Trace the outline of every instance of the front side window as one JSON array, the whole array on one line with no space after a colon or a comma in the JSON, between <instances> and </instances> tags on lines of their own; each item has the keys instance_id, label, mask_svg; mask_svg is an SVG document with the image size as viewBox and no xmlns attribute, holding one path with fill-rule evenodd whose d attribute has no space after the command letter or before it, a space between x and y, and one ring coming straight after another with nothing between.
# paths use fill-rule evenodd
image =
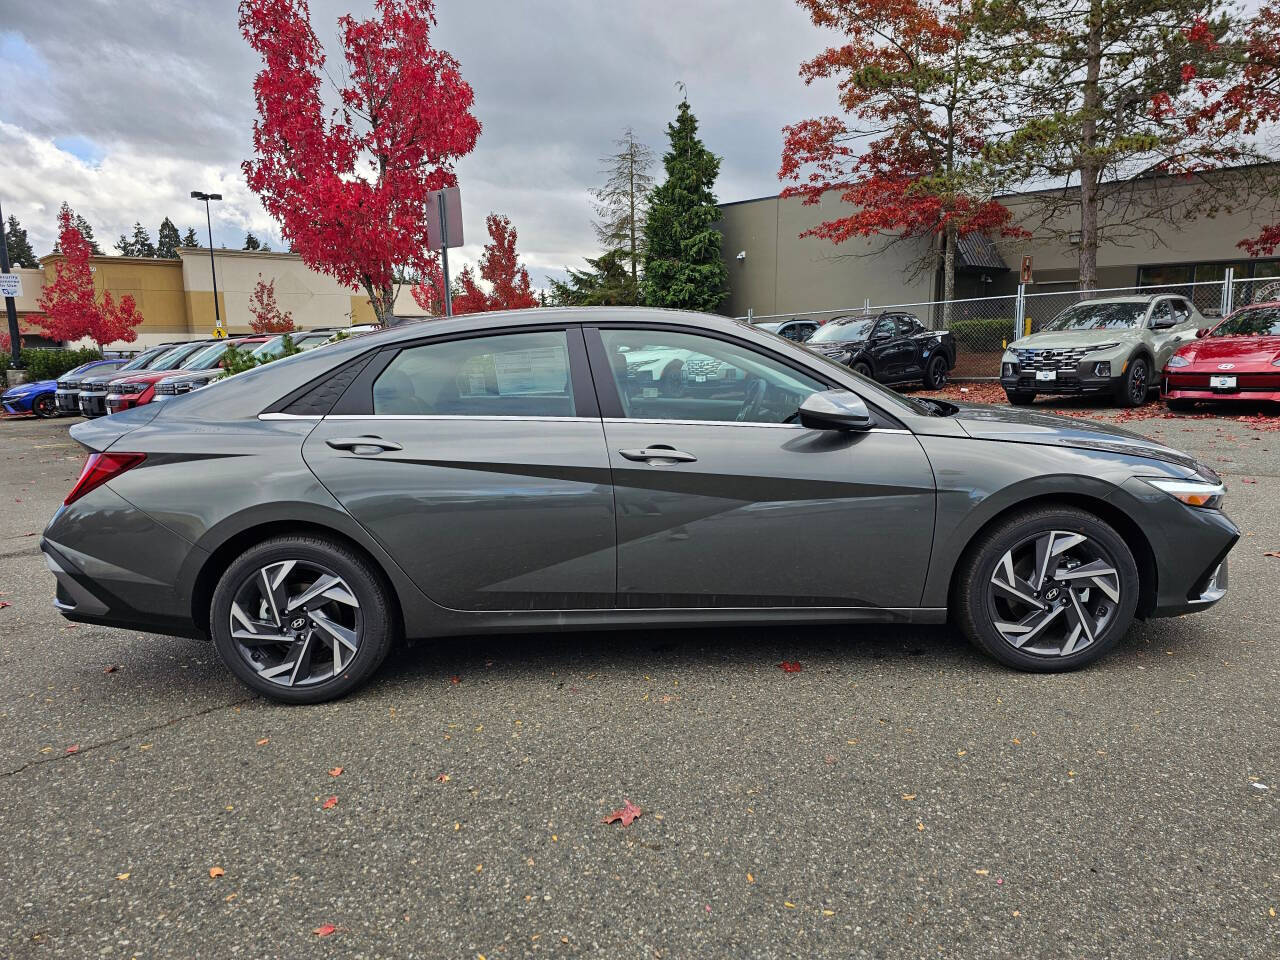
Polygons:
<instances>
[{"instance_id":1,"label":"front side window","mask_svg":"<svg viewBox=\"0 0 1280 960\"><path fill-rule=\"evenodd\" d=\"M876 324L872 332L872 340L892 338L896 332L895 323L893 318L882 318Z\"/></svg>"},{"instance_id":2,"label":"front side window","mask_svg":"<svg viewBox=\"0 0 1280 960\"><path fill-rule=\"evenodd\" d=\"M1173 316L1171 309L1170 301L1166 300L1159 302L1152 311L1149 322L1149 326L1154 329L1158 324L1172 320Z\"/></svg>"},{"instance_id":3,"label":"front side window","mask_svg":"<svg viewBox=\"0 0 1280 960\"><path fill-rule=\"evenodd\" d=\"M692 420L718 422L779 423L791 421L806 396L828 388L824 383L754 350L733 342L673 331L601 329L600 333L625 416L634 419Z\"/></svg>"},{"instance_id":4,"label":"front side window","mask_svg":"<svg viewBox=\"0 0 1280 960\"><path fill-rule=\"evenodd\" d=\"M905 336L913 336L925 332L922 324L916 317L909 315L903 315L898 318L898 324L900 333Z\"/></svg>"},{"instance_id":5,"label":"front side window","mask_svg":"<svg viewBox=\"0 0 1280 960\"><path fill-rule=\"evenodd\" d=\"M1174 300L1170 302L1173 315L1176 324L1182 324L1189 321L1191 317L1191 306L1184 300Z\"/></svg>"},{"instance_id":6,"label":"front side window","mask_svg":"<svg viewBox=\"0 0 1280 960\"><path fill-rule=\"evenodd\" d=\"M373 387L374 415L570 417L575 415L566 333L561 331L508 334L419 345L402 350L379 376Z\"/></svg>"}]
</instances>

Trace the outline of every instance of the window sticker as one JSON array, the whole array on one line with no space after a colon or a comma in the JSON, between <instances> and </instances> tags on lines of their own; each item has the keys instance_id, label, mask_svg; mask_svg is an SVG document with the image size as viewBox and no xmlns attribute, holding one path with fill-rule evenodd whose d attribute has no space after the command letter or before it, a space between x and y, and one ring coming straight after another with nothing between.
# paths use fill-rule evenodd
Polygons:
<instances>
[{"instance_id":1,"label":"window sticker","mask_svg":"<svg viewBox=\"0 0 1280 960\"><path fill-rule=\"evenodd\" d=\"M562 395L566 393L568 381L568 369L567 352L563 346L550 346L538 348L505 352L493 355L494 369L499 396L539 394L551 394Z\"/></svg>"}]
</instances>

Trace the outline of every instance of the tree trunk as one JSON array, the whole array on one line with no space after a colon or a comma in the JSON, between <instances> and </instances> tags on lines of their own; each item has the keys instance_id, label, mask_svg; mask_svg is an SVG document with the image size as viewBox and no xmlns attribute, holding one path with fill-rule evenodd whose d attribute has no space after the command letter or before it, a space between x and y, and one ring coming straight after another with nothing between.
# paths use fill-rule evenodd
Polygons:
<instances>
[{"instance_id":1,"label":"tree trunk","mask_svg":"<svg viewBox=\"0 0 1280 960\"><path fill-rule=\"evenodd\" d=\"M1097 289L1098 215L1098 184L1100 171L1094 151L1096 146L1098 113L1100 108L1099 93L1099 79L1102 55L1101 51L1102 7L1101 0L1091 0L1086 51L1086 75L1084 83L1082 109L1083 116L1080 158L1078 165L1080 180L1080 215L1081 241L1079 253L1079 288L1085 292Z\"/></svg>"},{"instance_id":2,"label":"tree trunk","mask_svg":"<svg viewBox=\"0 0 1280 960\"><path fill-rule=\"evenodd\" d=\"M387 326L389 319L394 315L395 297L395 284L388 284L381 287L376 287L366 280L363 285L377 321L382 326Z\"/></svg>"},{"instance_id":3,"label":"tree trunk","mask_svg":"<svg viewBox=\"0 0 1280 960\"><path fill-rule=\"evenodd\" d=\"M943 282L943 328L950 327L952 311L952 301L955 295L955 254L957 235L956 226L952 223L948 223L944 237Z\"/></svg>"}]
</instances>

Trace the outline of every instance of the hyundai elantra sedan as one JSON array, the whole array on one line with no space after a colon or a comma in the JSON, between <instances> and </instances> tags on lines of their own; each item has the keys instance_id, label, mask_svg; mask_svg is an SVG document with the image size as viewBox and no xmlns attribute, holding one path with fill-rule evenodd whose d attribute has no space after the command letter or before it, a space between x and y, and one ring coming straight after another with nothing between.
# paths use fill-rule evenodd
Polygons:
<instances>
[{"instance_id":1,"label":"hyundai elantra sedan","mask_svg":"<svg viewBox=\"0 0 1280 960\"><path fill-rule=\"evenodd\" d=\"M360 687L399 640L535 630L799 623L956 623L974 643L1005 665L1025 670L1062 671L1089 665L1118 642L1134 619L1202 611L1225 596L1228 554L1239 534L1222 510L1224 485L1209 467L1173 449L1112 427L1012 409L910 400L791 342L721 317L642 309L593 308L490 313L393 328L290 357L180 397L73 427L72 435L90 452L84 470L40 542L56 581L55 605L70 620L211 639L226 666L253 690L286 702L314 704ZM663 353L706 356L745 373L722 390L670 397L639 376L628 358Z\"/></svg>"}]
</instances>

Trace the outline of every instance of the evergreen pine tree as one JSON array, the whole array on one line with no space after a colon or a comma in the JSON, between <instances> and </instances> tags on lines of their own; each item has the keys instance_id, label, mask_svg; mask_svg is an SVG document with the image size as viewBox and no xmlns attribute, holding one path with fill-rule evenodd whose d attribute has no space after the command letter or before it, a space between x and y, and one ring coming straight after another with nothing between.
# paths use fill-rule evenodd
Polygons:
<instances>
[{"instance_id":1,"label":"evergreen pine tree","mask_svg":"<svg viewBox=\"0 0 1280 960\"><path fill-rule=\"evenodd\" d=\"M640 265L644 258L644 225L653 178L649 173L653 159L652 150L636 140L632 130L628 127L621 138L615 142L618 151L602 159L608 178L603 186L593 192L596 213L599 219L595 226L597 237L607 251L621 250L626 254L633 288L638 290Z\"/></svg>"},{"instance_id":2,"label":"evergreen pine tree","mask_svg":"<svg viewBox=\"0 0 1280 960\"><path fill-rule=\"evenodd\" d=\"M663 156L666 180L652 192L645 228L645 253L642 289L646 305L711 312L719 308L726 295L726 272L721 253L721 232L714 227L720 216L712 188L718 174L720 159L710 152L697 136L697 122L686 99L681 100L676 120L668 125L670 148Z\"/></svg>"},{"instance_id":3,"label":"evergreen pine tree","mask_svg":"<svg viewBox=\"0 0 1280 960\"><path fill-rule=\"evenodd\" d=\"M628 250L620 248L608 251L595 259L588 258L587 263L590 269L582 271L569 269L567 281L549 279L550 289L549 303L560 306L605 306L634 305L640 302L638 286L631 278Z\"/></svg>"},{"instance_id":4,"label":"evergreen pine tree","mask_svg":"<svg viewBox=\"0 0 1280 960\"><path fill-rule=\"evenodd\" d=\"M156 251L157 257L169 259L178 259L177 249L181 242L177 226L166 216L158 229Z\"/></svg>"},{"instance_id":5,"label":"evergreen pine tree","mask_svg":"<svg viewBox=\"0 0 1280 960\"><path fill-rule=\"evenodd\" d=\"M181 242L181 246L185 248L197 248L201 245L194 228L188 228L187 232L183 236Z\"/></svg>"},{"instance_id":6,"label":"evergreen pine tree","mask_svg":"<svg viewBox=\"0 0 1280 960\"><path fill-rule=\"evenodd\" d=\"M92 228L86 219L81 215L72 213L72 224L90 246L92 256L102 256L103 252L94 236ZM59 212L59 222L61 222L61 217L64 212L70 212L69 204L63 200ZM54 251L59 251L58 245L55 241Z\"/></svg>"},{"instance_id":7,"label":"evergreen pine tree","mask_svg":"<svg viewBox=\"0 0 1280 960\"><path fill-rule=\"evenodd\" d=\"M260 242L250 230L246 235L242 249L247 251L258 250L261 248Z\"/></svg>"},{"instance_id":8,"label":"evergreen pine tree","mask_svg":"<svg viewBox=\"0 0 1280 960\"><path fill-rule=\"evenodd\" d=\"M149 233L139 222L135 222L131 241L134 251L133 256L151 258L157 257L156 248L151 239Z\"/></svg>"},{"instance_id":9,"label":"evergreen pine tree","mask_svg":"<svg viewBox=\"0 0 1280 960\"><path fill-rule=\"evenodd\" d=\"M139 256L136 247L130 238L122 233L116 242L115 245L121 256L130 257L134 257Z\"/></svg>"},{"instance_id":10,"label":"evergreen pine tree","mask_svg":"<svg viewBox=\"0 0 1280 960\"><path fill-rule=\"evenodd\" d=\"M15 267L38 268L38 262L25 230L14 215L10 215L5 226L5 240L11 265Z\"/></svg>"}]
</instances>

